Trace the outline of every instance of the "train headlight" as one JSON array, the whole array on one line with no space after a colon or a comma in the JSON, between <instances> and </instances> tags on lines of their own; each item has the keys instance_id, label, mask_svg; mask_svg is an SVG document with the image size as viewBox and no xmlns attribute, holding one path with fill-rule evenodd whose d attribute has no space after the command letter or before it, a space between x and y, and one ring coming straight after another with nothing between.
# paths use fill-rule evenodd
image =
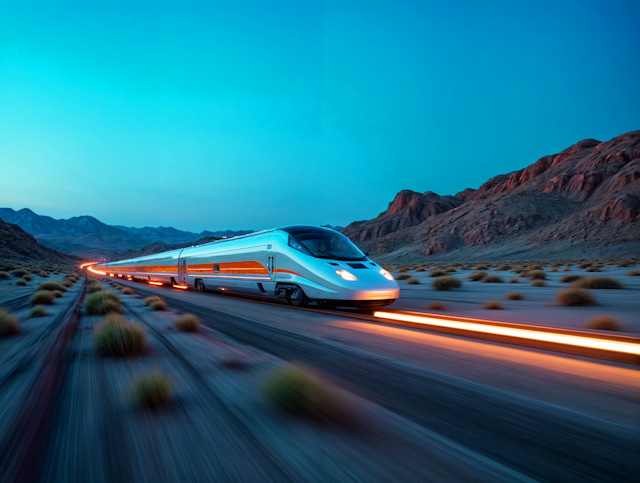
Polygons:
<instances>
[{"instance_id":1,"label":"train headlight","mask_svg":"<svg viewBox=\"0 0 640 483\"><path fill-rule=\"evenodd\" d=\"M383 275L387 280L392 280L394 279L392 275L386 270L385 269L381 269L380 271L379 269L379 273Z\"/></svg>"},{"instance_id":2,"label":"train headlight","mask_svg":"<svg viewBox=\"0 0 640 483\"><path fill-rule=\"evenodd\" d=\"M349 272L345 270L336 270L335 273L345 280L352 281L357 281L357 279L354 275Z\"/></svg>"}]
</instances>

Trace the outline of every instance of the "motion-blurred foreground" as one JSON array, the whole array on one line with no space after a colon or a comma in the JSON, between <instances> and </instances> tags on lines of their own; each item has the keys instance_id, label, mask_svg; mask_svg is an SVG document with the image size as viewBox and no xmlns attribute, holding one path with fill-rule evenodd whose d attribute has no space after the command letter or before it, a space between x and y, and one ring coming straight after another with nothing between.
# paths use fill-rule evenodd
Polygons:
<instances>
[{"instance_id":1,"label":"motion-blurred foreground","mask_svg":"<svg viewBox=\"0 0 640 483\"><path fill-rule=\"evenodd\" d=\"M285 305L90 276L65 264L20 265L6 263L0 270L0 478L1 482L154 482L205 481L235 482L328 481L391 482L635 481L640 469L637 451L640 441L640 379L636 365L409 327L371 318L371 314L293 308ZM640 288L634 260L552 264L472 264L388 266L402 283L401 299L391 308L529 324L558 327L596 336L621 328L620 337L635 341L640 329L633 319L635 295ZM620 289L585 287L598 305L566 306L554 297L569 284L591 277L590 269L619 282ZM585 328L596 315L610 319Z\"/></svg>"}]
</instances>

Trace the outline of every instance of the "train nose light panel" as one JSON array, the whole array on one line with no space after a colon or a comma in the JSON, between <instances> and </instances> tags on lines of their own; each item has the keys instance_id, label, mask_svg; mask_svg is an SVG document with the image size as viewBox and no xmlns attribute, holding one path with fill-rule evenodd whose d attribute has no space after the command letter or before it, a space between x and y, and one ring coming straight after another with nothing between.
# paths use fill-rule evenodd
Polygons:
<instances>
[{"instance_id":1,"label":"train nose light panel","mask_svg":"<svg viewBox=\"0 0 640 483\"><path fill-rule=\"evenodd\" d=\"M387 280L393 280L393 276L386 270L385 269L381 269L380 271L379 269L379 273L383 275Z\"/></svg>"},{"instance_id":2,"label":"train nose light panel","mask_svg":"<svg viewBox=\"0 0 640 483\"><path fill-rule=\"evenodd\" d=\"M336 270L335 273L345 280L352 281L357 281L357 279L354 275L349 272L345 270Z\"/></svg>"}]
</instances>

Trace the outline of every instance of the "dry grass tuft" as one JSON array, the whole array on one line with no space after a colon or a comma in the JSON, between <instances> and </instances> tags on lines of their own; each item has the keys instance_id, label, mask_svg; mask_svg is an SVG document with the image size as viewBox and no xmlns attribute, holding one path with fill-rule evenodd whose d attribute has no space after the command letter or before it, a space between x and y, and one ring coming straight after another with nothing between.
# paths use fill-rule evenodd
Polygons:
<instances>
[{"instance_id":1,"label":"dry grass tuft","mask_svg":"<svg viewBox=\"0 0 640 483\"><path fill-rule=\"evenodd\" d=\"M508 283L518 283L518 278L516 277L512 278L511 277L508 281Z\"/></svg>"},{"instance_id":2,"label":"dry grass tuft","mask_svg":"<svg viewBox=\"0 0 640 483\"><path fill-rule=\"evenodd\" d=\"M185 332L196 332L200 331L200 320L194 315L190 314L186 314L179 317L175 320L175 327L179 330Z\"/></svg>"},{"instance_id":3,"label":"dry grass tuft","mask_svg":"<svg viewBox=\"0 0 640 483\"><path fill-rule=\"evenodd\" d=\"M66 291L66 287L61 284L57 282L52 281L48 281L46 282L40 283L37 288L38 291L44 290L53 291L58 291L62 292Z\"/></svg>"},{"instance_id":4,"label":"dry grass tuft","mask_svg":"<svg viewBox=\"0 0 640 483\"><path fill-rule=\"evenodd\" d=\"M65 280L60 284L66 288L71 288L73 285L73 283L67 280Z\"/></svg>"},{"instance_id":5,"label":"dry grass tuft","mask_svg":"<svg viewBox=\"0 0 640 483\"><path fill-rule=\"evenodd\" d=\"M480 282L485 283L503 283L503 282L502 278L496 275L487 275L481 279Z\"/></svg>"},{"instance_id":6,"label":"dry grass tuft","mask_svg":"<svg viewBox=\"0 0 640 483\"><path fill-rule=\"evenodd\" d=\"M127 295L133 295L134 293L134 291L130 288L126 287L121 290L121 292L122 294Z\"/></svg>"},{"instance_id":7,"label":"dry grass tuft","mask_svg":"<svg viewBox=\"0 0 640 483\"><path fill-rule=\"evenodd\" d=\"M400 273L394 277L396 278L394 279L399 280L405 280L409 278L411 278L408 274L404 273Z\"/></svg>"},{"instance_id":8,"label":"dry grass tuft","mask_svg":"<svg viewBox=\"0 0 640 483\"><path fill-rule=\"evenodd\" d=\"M622 289L622 284L618 281L610 277L598 276L589 277L583 278L572 283L571 286L575 288L592 289Z\"/></svg>"},{"instance_id":9,"label":"dry grass tuft","mask_svg":"<svg viewBox=\"0 0 640 483\"><path fill-rule=\"evenodd\" d=\"M484 309L497 310L502 309L502 306L500 302L496 301L488 301L481 307Z\"/></svg>"},{"instance_id":10,"label":"dry grass tuft","mask_svg":"<svg viewBox=\"0 0 640 483\"><path fill-rule=\"evenodd\" d=\"M580 280L584 278L582 275L574 274L571 274L561 277L560 282L563 283L569 283L574 282Z\"/></svg>"},{"instance_id":11,"label":"dry grass tuft","mask_svg":"<svg viewBox=\"0 0 640 483\"><path fill-rule=\"evenodd\" d=\"M407 284L420 284L419 280L415 278L409 278L406 280Z\"/></svg>"},{"instance_id":12,"label":"dry grass tuft","mask_svg":"<svg viewBox=\"0 0 640 483\"><path fill-rule=\"evenodd\" d=\"M462 286L462 282L455 277L451 276L445 276L441 277L437 277L432 280L432 289L439 291L448 290L452 288L458 288Z\"/></svg>"},{"instance_id":13,"label":"dry grass tuft","mask_svg":"<svg viewBox=\"0 0 640 483\"><path fill-rule=\"evenodd\" d=\"M26 280L21 278L14 281L14 285L19 286L25 286L27 285L27 281Z\"/></svg>"},{"instance_id":14,"label":"dry grass tuft","mask_svg":"<svg viewBox=\"0 0 640 483\"><path fill-rule=\"evenodd\" d=\"M623 330L621 326L616 319L610 316L595 316L590 319L589 323L585 327L587 328L600 330L619 331Z\"/></svg>"},{"instance_id":15,"label":"dry grass tuft","mask_svg":"<svg viewBox=\"0 0 640 483\"><path fill-rule=\"evenodd\" d=\"M440 302L433 302L427 306L428 309L433 310L439 310L443 311L446 310L446 306L444 303Z\"/></svg>"},{"instance_id":16,"label":"dry grass tuft","mask_svg":"<svg viewBox=\"0 0 640 483\"><path fill-rule=\"evenodd\" d=\"M0 335L11 335L16 334L20 332L20 327L14 315L4 310L0 310Z\"/></svg>"},{"instance_id":17,"label":"dry grass tuft","mask_svg":"<svg viewBox=\"0 0 640 483\"><path fill-rule=\"evenodd\" d=\"M42 277L48 278L50 276L49 273L43 270L41 271L40 271L39 275Z\"/></svg>"},{"instance_id":18,"label":"dry grass tuft","mask_svg":"<svg viewBox=\"0 0 640 483\"><path fill-rule=\"evenodd\" d=\"M424 267L420 267L415 271L418 272L424 272L425 270L425 268Z\"/></svg>"},{"instance_id":19,"label":"dry grass tuft","mask_svg":"<svg viewBox=\"0 0 640 483\"><path fill-rule=\"evenodd\" d=\"M594 296L587 290L579 288L568 288L558 292L557 297L558 302L562 305L569 306L582 306L595 305L596 301Z\"/></svg>"},{"instance_id":20,"label":"dry grass tuft","mask_svg":"<svg viewBox=\"0 0 640 483\"><path fill-rule=\"evenodd\" d=\"M637 262L633 259L628 259L630 260L624 260L620 261L615 265L618 267L635 267Z\"/></svg>"},{"instance_id":21,"label":"dry grass tuft","mask_svg":"<svg viewBox=\"0 0 640 483\"><path fill-rule=\"evenodd\" d=\"M535 269L536 270L531 270L524 272L523 276L531 280L542 280L546 279L546 274L543 270Z\"/></svg>"},{"instance_id":22,"label":"dry grass tuft","mask_svg":"<svg viewBox=\"0 0 640 483\"><path fill-rule=\"evenodd\" d=\"M152 310L157 311L163 311L167 309L166 303L162 300L158 300L149 304L149 306Z\"/></svg>"},{"instance_id":23,"label":"dry grass tuft","mask_svg":"<svg viewBox=\"0 0 640 483\"><path fill-rule=\"evenodd\" d=\"M534 287L542 287L546 285L545 281L543 280L536 279L532 281L530 285Z\"/></svg>"},{"instance_id":24,"label":"dry grass tuft","mask_svg":"<svg viewBox=\"0 0 640 483\"><path fill-rule=\"evenodd\" d=\"M354 405L350 400L342 395L330 384L319 376L311 369L301 365L286 365L273 370L264 380L262 390L266 399L276 406L301 416L324 420L339 422L347 422L355 416Z\"/></svg>"},{"instance_id":25,"label":"dry grass tuft","mask_svg":"<svg viewBox=\"0 0 640 483\"><path fill-rule=\"evenodd\" d=\"M21 269L14 269L16 270L12 270L10 273L16 277L22 278L23 276L28 274L29 273L27 270Z\"/></svg>"},{"instance_id":26,"label":"dry grass tuft","mask_svg":"<svg viewBox=\"0 0 640 483\"><path fill-rule=\"evenodd\" d=\"M474 271L466 278L470 281L479 281L487 275L487 273L483 271Z\"/></svg>"},{"instance_id":27,"label":"dry grass tuft","mask_svg":"<svg viewBox=\"0 0 640 483\"><path fill-rule=\"evenodd\" d=\"M640 276L640 270L632 270L627 273L628 276Z\"/></svg>"},{"instance_id":28,"label":"dry grass tuft","mask_svg":"<svg viewBox=\"0 0 640 483\"><path fill-rule=\"evenodd\" d=\"M522 294L519 292L509 292L511 293L507 293L504 298L508 300L522 300L523 298Z\"/></svg>"},{"instance_id":29,"label":"dry grass tuft","mask_svg":"<svg viewBox=\"0 0 640 483\"><path fill-rule=\"evenodd\" d=\"M54 297L59 298L63 295L61 291L57 290L52 290L54 291L51 291L54 296Z\"/></svg>"},{"instance_id":30,"label":"dry grass tuft","mask_svg":"<svg viewBox=\"0 0 640 483\"><path fill-rule=\"evenodd\" d=\"M10 275L5 272L0 272L0 279L5 280L10 278Z\"/></svg>"},{"instance_id":31,"label":"dry grass tuft","mask_svg":"<svg viewBox=\"0 0 640 483\"><path fill-rule=\"evenodd\" d=\"M153 302L162 300L160 297L156 296L152 296L144 299L144 305L148 306Z\"/></svg>"},{"instance_id":32,"label":"dry grass tuft","mask_svg":"<svg viewBox=\"0 0 640 483\"><path fill-rule=\"evenodd\" d=\"M55 296L53 292L48 290L43 290L35 293L31 296L29 300L32 305L43 305L41 304L49 305L54 303Z\"/></svg>"},{"instance_id":33,"label":"dry grass tuft","mask_svg":"<svg viewBox=\"0 0 640 483\"><path fill-rule=\"evenodd\" d=\"M558 271L557 267L553 267L549 268L548 272L556 272Z\"/></svg>"},{"instance_id":34,"label":"dry grass tuft","mask_svg":"<svg viewBox=\"0 0 640 483\"><path fill-rule=\"evenodd\" d=\"M443 270L432 270L429 274L428 276L431 277L440 277L445 276L448 274Z\"/></svg>"},{"instance_id":35,"label":"dry grass tuft","mask_svg":"<svg viewBox=\"0 0 640 483\"><path fill-rule=\"evenodd\" d=\"M127 321L117 314L111 314L106 316L96 329L94 337L94 346L97 352L105 355L122 357L129 356L134 356L142 354L146 345L146 336L141 326Z\"/></svg>"},{"instance_id":36,"label":"dry grass tuft","mask_svg":"<svg viewBox=\"0 0 640 483\"><path fill-rule=\"evenodd\" d=\"M597 267L593 266L595 267L589 267L584 270L584 272L601 272L601 270Z\"/></svg>"},{"instance_id":37,"label":"dry grass tuft","mask_svg":"<svg viewBox=\"0 0 640 483\"><path fill-rule=\"evenodd\" d=\"M144 409L156 410L168 404L171 397L171 386L169 381L163 374L158 371L152 373L144 376L139 376L133 383L131 392L136 405Z\"/></svg>"},{"instance_id":38,"label":"dry grass tuft","mask_svg":"<svg viewBox=\"0 0 640 483\"><path fill-rule=\"evenodd\" d=\"M39 305L37 306L36 306L30 311L29 316L31 318L35 317L39 317L48 315L48 313L44 307L40 305Z\"/></svg>"},{"instance_id":39,"label":"dry grass tuft","mask_svg":"<svg viewBox=\"0 0 640 483\"><path fill-rule=\"evenodd\" d=\"M116 293L106 290L103 290L90 294L85 301L85 309L89 315L101 315L120 311L120 300Z\"/></svg>"},{"instance_id":40,"label":"dry grass tuft","mask_svg":"<svg viewBox=\"0 0 640 483\"><path fill-rule=\"evenodd\" d=\"M23 276L23 279L27 281L28 282L33 280L33 275L29 274L27 274Z\"/></svg>"}]
</instances>

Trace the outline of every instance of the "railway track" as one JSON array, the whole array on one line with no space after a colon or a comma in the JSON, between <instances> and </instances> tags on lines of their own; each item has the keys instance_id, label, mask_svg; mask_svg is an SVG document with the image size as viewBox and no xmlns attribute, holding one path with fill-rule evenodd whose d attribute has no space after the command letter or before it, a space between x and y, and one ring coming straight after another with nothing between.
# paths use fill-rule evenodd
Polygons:
<instances>
[{"instance_id":1,"label":"railway track","mask_svg":"<svg viewBox=\"0 0 640 483\"><path fill-rule=\"evenodd\" d=\"M177 293L168 292L165 296L171 308L197 315L205 325L238 341L286 360L296 360L312 365L341 380L384 407L464 446L537 480L573 482L631 481L637 476L640 465L634 451L640 444L638 432L620 425L502 391L394 361L388 358L251 319L207 308L179 299ZM335 317L337 313L308 308L300 309ZM158 293L137 286L137 291L152 295Z\"/></svg>"}]
</instances>

